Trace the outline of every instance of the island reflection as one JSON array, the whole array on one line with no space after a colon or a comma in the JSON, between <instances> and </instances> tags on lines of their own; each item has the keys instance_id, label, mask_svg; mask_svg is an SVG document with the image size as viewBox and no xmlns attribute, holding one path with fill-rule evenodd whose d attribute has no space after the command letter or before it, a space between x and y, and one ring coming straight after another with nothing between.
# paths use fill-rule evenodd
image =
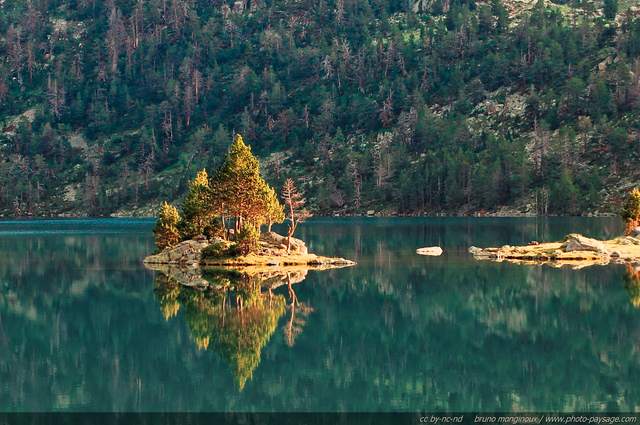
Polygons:
<instances>
[{"instance_id":1,"label":"island reflection","mask_svg":"<svg viewBox=\"0 0 640 425\"><path fill-rule=\"evenodd\" d=\"M640 307L640 270L636 268L639 265L626 264L626 271L622 278L623 285L627 292L631 302L635 308Z\"/></svg>"},{"instance_id":2,"label":"island reflection","mask_svg":"<svg viewBox=\"0 0 640 425\"><path fill-rule=\"evenodd\" d=\"M184 269L167 267L157 275L154 294L167 321L183 308L183 317L195 342L201 349L210 350L223 359L233 374L240 390L244 388L247 380L252 378L253 372L260 363L261 350L268 342L277 329L279 320L289 311L289 317L282 329L287 345L294 346L296 338L300 333L312 308L298 301L292 285L303 281L307 274L307 269L290 269L268 270L249 269L242 271L221 268L205 269ZM273 292L277 287L286 286L287 296Z\"/></svg>"}]
</instances>

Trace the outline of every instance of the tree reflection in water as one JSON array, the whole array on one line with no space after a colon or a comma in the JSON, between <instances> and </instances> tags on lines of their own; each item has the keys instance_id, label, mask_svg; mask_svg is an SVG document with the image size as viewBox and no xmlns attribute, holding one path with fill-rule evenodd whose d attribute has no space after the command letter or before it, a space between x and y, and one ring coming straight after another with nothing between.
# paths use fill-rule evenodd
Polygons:
<instances>
[{"instance_id":1,"label":"tree reflection in water","mask_svg":"<svg viewBox=\"0 0 640 425\"><path fill-rule=\"evenodd\" d=\"M292 287L292 282L291 273L286 273L286 281L289 295L290 303L288 307L290 311L289 319L283 327L286 344L292 348L295 344L295 340L302 330L306 323L306 319L313 310L314 309L304 303L300 303Z\"/></svg>"},{"instance_id":2,"label":"tree reflection in water","mask_svg":"<svg viewBox=\"0 0 640 425\"><path fill-rule=\"evenodd\" d=\"M637 308L640 307L640 271L635 268L630 264L626 264L626 272L623 276L622 281L623 285L627 291L632 304Z\"/></svg>"},{"instance_id":3,"label":"tree reflection in water","mask_svg":"<svg viewBox=\"0 0 640 425\"><path fill-rule=\"evenodd\" d=\"M189 328L191 336L200 348L212 350L227 363L235 378L240 390L244 388L246 381L251 378L260 361L261 350L267 343L277 328L279 319L284 315L286 310L290 309L290 317L283 329L287 345L293 346L295 339L300 333L308 315L313 309L298 301L292 285L305 279L307 270L257 272L255 271L242 272L224 269L209 269L200 276L185 274L184 271L167 269L157 275L154 293L165 319L176 316L179 310L183 308L183 317ZM274 288L287 285L289 305L284 295L273 293Z\"/></svg>"}]
</instances>

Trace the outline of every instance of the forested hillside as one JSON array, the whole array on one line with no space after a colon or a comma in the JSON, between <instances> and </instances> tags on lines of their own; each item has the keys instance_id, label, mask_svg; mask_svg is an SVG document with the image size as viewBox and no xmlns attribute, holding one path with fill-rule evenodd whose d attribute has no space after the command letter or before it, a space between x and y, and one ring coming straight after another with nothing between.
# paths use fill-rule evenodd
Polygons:
<instances>
[{"instance_id":1,"label":"forested hillside","mask_svg":"<svg viewBox=\"0 0 640 425\"><path fill-rule=\"evenodd\" d=\"M625 192L638 183L640 142L640 14L615 0L603 3L574 0L566 3L456 0L239 0L234 3L210 0L27 0L0 3L0 212L9 215L89 214L156 214L160 199L180 200L197 171L219 166L235 132L240 134L262 160L263 175L276 188L288 177L296 179L316 213L473 213L495 212L505 205L513 212L575 214L616 211Z\"/></svg>"}]
</instances>

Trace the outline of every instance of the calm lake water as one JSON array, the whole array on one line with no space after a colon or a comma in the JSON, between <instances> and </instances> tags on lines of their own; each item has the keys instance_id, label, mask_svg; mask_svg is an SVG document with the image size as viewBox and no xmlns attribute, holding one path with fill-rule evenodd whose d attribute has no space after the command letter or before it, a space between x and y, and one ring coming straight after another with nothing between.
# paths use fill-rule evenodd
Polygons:
<instances>
[{"instance_id":1,"label":"calm lake water","mask_svg":"<svg viewBox=\"0 0 640 425\"><path fill-rule=\"evenodd\" d=\"M573 231L597 238L610 238L624 231L621 221L614 218L436 218L394 219L361 218L357 219L314 219L300 226L297 236L307 241L312 253L354 259L358 266L328 271L310 271L304 281L292 285L300 305L291 310L286 285L274 290L275 299L283 301L271 310L241 315L220 308L220 299L187 287L168 286L163 277L141 266L141 259L153 251L152 220L54 220L0 221L0 412L81 411L244 411L248 412L389 411L634 411L640 407L640 312L633 270L620 264L579 270L476 261L467 253L468 246L490 246L556 240ZM443 246L444 254L439 257L417 256L416 247Z\"/></svg>"}]
</instances>

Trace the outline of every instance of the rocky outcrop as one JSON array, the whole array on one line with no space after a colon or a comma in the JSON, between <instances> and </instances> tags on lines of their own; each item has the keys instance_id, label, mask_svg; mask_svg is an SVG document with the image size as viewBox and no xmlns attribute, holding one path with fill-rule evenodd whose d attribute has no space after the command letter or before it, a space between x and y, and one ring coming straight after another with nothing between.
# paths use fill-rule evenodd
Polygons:
<instances>
[{"instance_id":1,"label":"rocky outcrop","mask_svg":"<svg viewBox=\"0 0 640 425\"><path fill-rule=\"evenodd\" d=\"M608 254L608 251L605 246L603 242L577 234L569 234L567 239L562 245L562 247L565 252L586 251L591 251L596 252L602 254Z\"/></svg>"},{"instance_id":2,"label":"rocky outcrop","mask_svg":"<svg viewBox=\"0 0 640 425\"><path fill-rule=\"evenodd\" d=\"M356 263L350 260L342 258L333 258L317 256L313 256L316 257L311 259L307 262L308 265L316 267L321 267L335 265L340 266L355 265Z\"/></svg>"},{"instance_id":3,"label":"rocky outcrop","mask_svg":"<svg viewBox=\"0 0 640 425\"><path fill-rule=\"evenodd\" d=\"M602 241L590 238L577 234L569 234L563 242L541 243L532 244L525 246L510 246L506 245L500 248L480 248L473 246L469 248L469 252L477 259L486 259L496 261L508 261L523 264L540 264L547 263L554 266L570 265L574 268L580 268L592 265L604 265L612 262L619 263L640 262L640 240L633 237L622 237L607 241Z\"/></svg>"},{"instance_id":4,"label":"rocky outcrop","mask_svg":"<svg viewBox=\"0 0 640 425\"><path fill-rule=\"evenodd\" d=\"M468 252L475 256L477 254L481 254L483 251L483 249L475 246L471 246L468 250Z\"/></svg>"},{"instance_id":5,"label":"rocky outcrop","mask_svg":"<svg viewBox=\"0 0 640 425\"><path fill-rule=\"evenodd\" d=\"M286 249L287 242L287 238L274 232L267 232L260 235L260 242L267 245L267 246L276 247L279 249ZM304 254L308 254L308 250L306 244L302 240L298 239L292 237L290 244L290 252L293 253Z\"/></svg>"},{"instance_id":6,"label":"rocky outcrop","mask_svg":"<svg viewBox=\"0 0 640 425\"><path fill-rule=\"evenodd\" d=\"M158 254L147 257L143 261L144 263L153 264L182 265L185 266L196 267L200 264L201 258L201 250L210 244L209 242L201 240L188 240L180 243L172 249L166 249Z\"/></svg>"},{"instance_id":7,"label":"rocky outcrop","mask_svg":"<svg viewBox=\"0 0 640 425\"><path fill-rule=\"evenodd\" d=\"M243 256L219 258L202 258L202 250L211 244L217 242L230 243L219 239L207 240L207 237L200 236L192 240L185 241L172 248L166 249L159 253L145 258L142 262L148 265L167 265L178 267L197 268L203 266L251 266L280 267L292 265L306 265L315 267L355 265L355 262L341 258L334 258L322 257L309 253L305 242L292 237L289 253L286 248L287 238L273 232L268 232L261 235L259 242L260 246L258 252Z\"/></svg>"}]
</instances>

